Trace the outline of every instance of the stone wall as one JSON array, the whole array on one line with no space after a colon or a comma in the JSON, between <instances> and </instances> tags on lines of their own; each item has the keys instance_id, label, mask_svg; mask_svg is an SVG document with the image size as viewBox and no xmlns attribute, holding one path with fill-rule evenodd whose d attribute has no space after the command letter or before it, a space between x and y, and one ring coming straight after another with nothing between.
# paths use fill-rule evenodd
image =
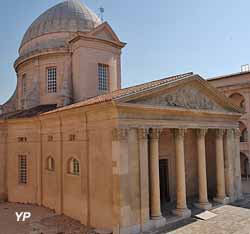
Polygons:
<instances>
[{"instance_id":1,"label":"stone wall","mask_svg":"<svg viewBox=\"0 0 250 234\"><path fill-rule=\"evenodd\" d=\"M0 166L0 201L8 199L7 198L7 192L6 175L7 172L6 169L7 149L6 141L7 135L6 123L0 121L0 163L1 161Z\"/></svg>"},{"instance_id":2,"label":"stone wall","mask_svg":"<svg viewBox=\"0 0 250 234\"><path fill-rule=\"evenodd\" d=\"M74 96L74 103L97 95L103 94L103 91L98 91L98 63L107 64L109 67L109 91L113 91L121 88L121 78L120 49L115 48L111 46L106 45L89 41L79 40L72 45L73 54L72 59L73 84Z\"/></svg>"},{"instance_id":3,"label":"stone wall","mask_svg":"<svg viewBox=\"0 0 250 234\"><path fill-rule=\"evenodd\" d=\"M113 124L111 120L112 112L104 113L100 107L100 110L86 113L79 111L72 112L59 115L55 114L41 117L41 119L26 119L9 121L8 126L8 173L8 193L10 202L15 202L39 204L54 210L59 214L63 213L75 219L80 220L83 224L101 228L111 229L113 216L112 207L113 198L112 189L112 134ZM18 154L23 154L27 155L28 161L28 182L25 186L18 183ZM69 161L72 157L80 161L80 175L73 175L69 173ZM50 171L47 167L47 160L49 156L53 157L55 161L55 171ZM5 157L3 145L0 141L0 157ZM18 137L23 137L27 138L27 142L18 142ZM0 179L0 195L4 187ZM0 164L2 168L5 164Z\"/></svg>"}]
</instances>

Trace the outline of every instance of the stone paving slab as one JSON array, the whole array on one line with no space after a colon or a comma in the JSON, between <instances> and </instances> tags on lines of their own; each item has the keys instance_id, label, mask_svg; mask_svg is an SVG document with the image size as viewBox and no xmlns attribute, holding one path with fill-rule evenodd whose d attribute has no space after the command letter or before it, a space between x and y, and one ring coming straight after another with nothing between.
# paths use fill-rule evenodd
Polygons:
<instances>
[{"instance_id":1,"label":"stone paving slab","mask_svg":"<svg viewBox=\"0 0 250 234\"><path fill-rule=\"evenodd\" d=\"M221 206L217 208L210 210L214 213L218 215L217 216L207 220L206 221L197 219L195 217L191 217L181 222L163 228L157 232L153 232L156 234L164 234L168 233L173 234L250 234L250 195L245 195L246 199L229 205Z\"/></svg>"}]
</instances>

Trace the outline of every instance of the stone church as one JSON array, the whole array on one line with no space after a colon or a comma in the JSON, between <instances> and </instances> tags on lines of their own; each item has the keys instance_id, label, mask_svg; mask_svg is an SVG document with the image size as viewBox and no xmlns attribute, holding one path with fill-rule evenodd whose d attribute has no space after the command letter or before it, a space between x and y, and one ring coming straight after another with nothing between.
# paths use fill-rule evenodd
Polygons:
<instances>
[{"instance_id":1,"label":"stone church","mask_svg":"<svg viewBox=\"0 0 250 234\"><path fill-rule=\"evenodd\" d=\"M197 74L189 73L173 76L127 88L121 89L121 50L125 45L118 37L107 22L103 22L90 10L78 0L68 0L49 9L35 20L24 35L14 67L17 75L17 88L10 100L0 107L0 199L12 202L36 204L53 209L58 214L64 214L78 220L83 224L100 229L109 230L115 234L135 234L164 225L170 218L191 216L190 203L204 210L211 208L212 200L224 204L242 198L238 122L244 111Z\"/></svg>"}]
</instances>

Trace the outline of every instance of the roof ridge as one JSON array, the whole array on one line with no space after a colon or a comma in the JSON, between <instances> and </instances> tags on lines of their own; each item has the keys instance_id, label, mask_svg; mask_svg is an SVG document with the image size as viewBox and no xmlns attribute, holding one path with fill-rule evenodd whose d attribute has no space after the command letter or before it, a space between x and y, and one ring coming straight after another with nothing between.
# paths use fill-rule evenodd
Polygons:
<instances>
[{"instance_id":1,"label":"roof ridge","mask_svg":"<svg viewBox=\"0 0 250 234\"><path fill-rule=\"evenodd\" d=\"M154 83L168 80L169 79L177 78L181 78L191 75L195 74L192 72L186 72L188 73L184 73L180 74L167 77L156 80L151 81L139 84L132 86L131 86L117 90L116 90L111 93L116 92L120 90L124 90L132 88L134 88L144 85L152 83Z\"/></svg>"}]
</instances>

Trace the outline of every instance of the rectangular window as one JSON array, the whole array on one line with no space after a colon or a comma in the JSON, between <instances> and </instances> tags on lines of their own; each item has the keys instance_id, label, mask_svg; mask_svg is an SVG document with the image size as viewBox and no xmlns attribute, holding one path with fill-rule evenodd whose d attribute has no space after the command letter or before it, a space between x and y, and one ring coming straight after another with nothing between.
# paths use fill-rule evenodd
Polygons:
<instances>
[{"instance_id":1,"label":"rectangular window","mask_svg":"<svg viewBox=\"0 0 250 234\"><path fill-rule=\"evenodd\" d=\"M57 72L56 67L52 67L47 69L47 89L48 93L56 93L57 91Z\"/></svg>"},{"instance_id":2,"label":"rectangular window","mask_svg":"<svg viewBox=\"0 0 250 234\"><path fill-rule=\"evenodd\" d=\"M51 135L48 136L48 140L49 142L53 141L53 136Z\"/></svg>"},{"instance_id":3,"label":"rectangular window","mask_svg":"<svg viewBox=\"0 0 250 234\"><path fill-rule=\"evenodd\" d=\"M26 94L27 89L26 80L26 74L23 74L22 77L22 93L24 97Z\"/></svg>"},{"instance_id":4,"label":"rectangular window","mask_svg":"<svg viewBox=\"0 0 250 234\"><path fill-rule=\"evenodd\" d=\"M72 134L70 135L69 136L69 141L75 141L76 139L76 135Z\"/></svg>"},{"instance_id":5,"label":"rectangular window","mask_svg":"<svg viewBox=\"0 0 250 234\"><path fill-rule=\"evenodd\" d=\"M105 64L100 64L99 62L98 67L98 72L99 86L99 90L102 91L108 91L109 89L109 66Z\"/></svg>"},{"instance_id":6,"label":"rectangular window","mask_svg":"<svg viewBox=\"0 0 250 234\"><path fill-rule=\"evenodd\" d=\"M18 137L17 141L18 139L18 142L23 143L23 142L27 142L27 137Z\"/></svg>"},{"instance_id":7,"label":"rectangular window","mask_svg":"<svg viewBox=\"0 0 250 234\"><path fill-rule=\"evenodd\" d=\"M26 155L19 155L19 183L22 184L27 184L27 159Z\"/></svg>"}]
</instances>

